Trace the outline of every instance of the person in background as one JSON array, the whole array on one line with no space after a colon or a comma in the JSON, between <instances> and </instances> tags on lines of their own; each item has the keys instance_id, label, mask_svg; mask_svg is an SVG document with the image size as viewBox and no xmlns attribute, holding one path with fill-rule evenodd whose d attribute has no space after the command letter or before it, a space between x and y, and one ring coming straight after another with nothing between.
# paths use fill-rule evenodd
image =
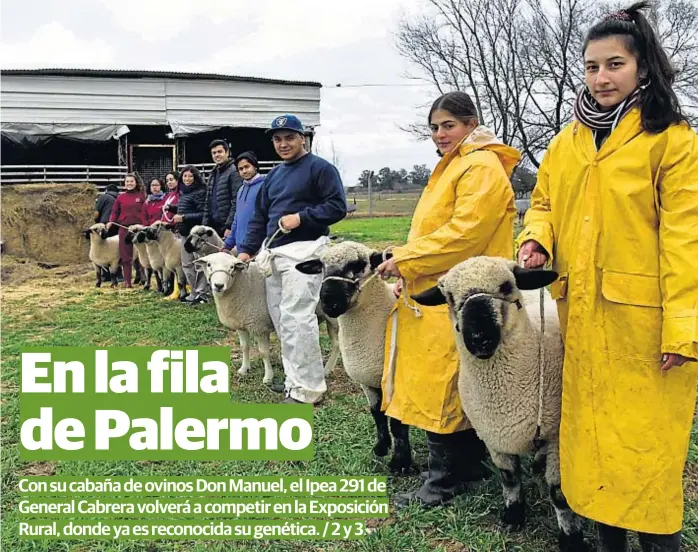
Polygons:
<instances>
[{"instance_id":1,"label":"person in background","mask_svg":"<svg viewBox=\"0 0 698 552\"><path fill-rule=\"evenodd\" d=\"M173 223L173 218L177 210L170 207L176 207L181 193L179 186L179 173L176 171L168 172L165 178L166 190L165 201L162 207L162 215L161 220L169 223Z\"/></svg>"},{"instance_id":2,"label":"person in background","mask_svg":"<svg viewBox=\"0 0 698 552\"><path fill-rule=\"evenodd\" d=\"M297 258L308 259L315 258L328 241L329 226L346 217L346 200L339 172L332 164L306 150L305 133L301 122L295 115L283 115L274 119L269 130L276 152L284 162L270 172L259 191L256 206L243 241L237 245L240 260L247 261L258 252L265 238L271 238L281 227L286 233L280 234L270 245L272 275L266 281L268 309L281 344L282 362L286 375L284 403L319 403L327 389L320 346L318 322L315 311L319 301L322 274L306 275L295 268Z\"/></svg>"},{"instance_id":3,"label":"person in background","mask_svg":"<svg viewBox=\"0 0 698 552\"><path fill-rule=\"evenodd\" d=\"M143 206L143 224L148 226L162 218L164 205L166 200L163 190L163 181L159 178L153 178L150 183L148 196Z\"/></svg>"},{"instance_id":4,"label":"person in background","mask_svg":"<svg viewBox=\"0 0 698 552\"><path fill-rule=\"evenodd\" d=\"M191 230L195 226L201 224L204 214L206 195L206 186L198 169L192 166L186 166L180 174L180 186L182 193L177 206L177 214L172 217L183 245ZM182 247L182 266L191 292L183 300L186 304L196 305L208 302L206 277L203 271L197 270L194 264L196 257L194 253L189 253Z\"/></svg>"},{"instance_id":5,"label":"person in background","mask_svg":"<svg viewBox=\"0 0 698 552\"><path fill-rule=\"evenodd\" d=\"M233 250L237 244L243 242L247 231L248 224L254 212L256 203L257 196L265 179L264 175L258 174L259 164L256 156L252 150L239 154L235 160L235 164L243 182L237 194L235 217L230 232L225 240L224 248L227 250Z\"/></svg>"},{"instance_id":6,"label":"person in background","mask_svg":"<svg viewBox=\"0 0 698 552\"><path fill-rule=\"evenodd\" d=\"M120 257L124 278L124 287L132 288L132 277L133 245L126 243L127 227L134 224L143 224L143 206L145 199L143 181L137 172L127 173L124 182L125 192L119 195L114 203L107 227L109 229L118 223L119 247Z\"/></svg>"},{"instance_id":7,"label":"person in background","mask_svg":"<svg viewBox=\"0 0 698 552\"><path fill-rule=\"evenodd\" d=\"M119 194L119 190L117 184L109 184L106 188L105 192L99 196L95 201L94 219L95 223L101 223L105 224L109 222L113 205Z\"/></svg>"},{"instance_id":8,"label":"person in background","mask_svg":"<svg viewBox=\"0 0 698 552\"><path fill-rule=\"evenodd\" d=\"M637 532L643 552L679 552L683 518L683 476L695 411L698 359L698 137L686 121L672 86L677 74L643 10L652 9L647 1L610 14L589 29L582 51L586 79L574 107L576 119L554 138L542 159L523 231L517 239L519 260L531 269L549 264L561 276L550 288L556 301L565 345L560 436L560 469L562 490L571 508L577 513L597 522L601 552L629 552L628 530Z\"/></svg>"},{"instance_id":9,"label":"person in background","mask_svg":"<svg viewBox=\"0 0 698 552\"><path fill-rule=\"evenodd\" d=\"M212 158L216 165L210 173L206 190L206 201L202 224L212 227L223 238L229 235L235 213L235 206L237 193L242 183L241 179L230 156L229 146L224 140L218 139L211 142L209 146Z\"/></svg>"}]
</instances>

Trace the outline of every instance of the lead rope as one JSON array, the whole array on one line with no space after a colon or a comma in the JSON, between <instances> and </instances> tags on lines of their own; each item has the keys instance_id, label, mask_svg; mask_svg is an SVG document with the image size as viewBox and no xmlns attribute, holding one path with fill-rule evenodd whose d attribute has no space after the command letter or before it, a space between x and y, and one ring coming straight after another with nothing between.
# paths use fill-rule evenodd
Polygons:
<instances>
[{"instance_id":1,"label":"lead rope","mask_svg":"<svg viewBox=\"0 0 698 552\"><path fill-rule=\"evenodd\" d=\"M544 383L545 367L544 346L545 324L545 289L543 286L540 290L539 300L540 316L539 351L538 353L539 367L538 406L537 421L537 425L533 441L533 445L536 451L542 447L543 443L541 439L543 411L544 409ZM523 257L521 263L520 267L524 267L527 257Z\"/></svg>"},{"instance_id":2,"label":"lead rope","mask_svg":"<svg viewBox=\"0 0 698 552\"><path fill-rule=\"evenodd\" d=\"M339 276L329 276L324 278L322 283L329 280L346 282L356 286L359 292L372 280L378 276L378 272L373 271L363 278L352 279ZM403 293L401 293L405 306L414 312L416 317L418 318L422 317L422 313L418 306L410 305L407 299L407 293L405 287L404 277L403 280ZM384 262L388 259L387 255L395 246L388 246L382 253L382 258ZM399 261L401 259L393 257L395 261Z\"/></svg>"}]
</instances>

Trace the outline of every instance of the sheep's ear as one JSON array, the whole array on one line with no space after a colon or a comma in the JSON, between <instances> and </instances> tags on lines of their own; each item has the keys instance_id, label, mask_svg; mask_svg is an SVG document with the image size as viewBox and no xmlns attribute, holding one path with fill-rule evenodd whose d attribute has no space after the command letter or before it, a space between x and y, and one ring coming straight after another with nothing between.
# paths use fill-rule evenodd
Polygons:
<instances>
[{"instance_id":1,"label":"sheep's ear","mask_svg":"<svg viewBox=\"0 0 698 552\"><path fill-rule=\"evenodd\" d=\"M555 281L559 276L557 272L550 270L533 269L523 268L519 266L515 266L513 270L517 286L521 290L532 290L544 287Z\"/></svg>"},{"instance_id":2,"label":"sheep's ear","mask_svg":"<svg viewBox=\"0 0 698 552\"><path fill-rule=\"evenodd\" d=\"M446 304L446 298L439 287L440 286L434 286L416 295L411 295L411 298L418 303L425 306L436 306Z\"/></svg>"},{"instance_id":3,"label":"sheep's ear","mask_svg":"<svg viewBox=\"0 0 698 552\"><path fill-rule=\"evenodd\" d=\"M331 236L330 234L329 239L332 244L336 244L340 243L344 241L344 238L340 236L332 235Z\"/></svg>"},{"instance_id":4,"label":"sheep's ear","mask_svg":"<svg viewBox=\"0 0 698 552\"><path fill-rule=\"evenodd\" d=\"M91 230L89 229L85 229L81 231L81 232L86 239L88 239L90 238Z\"/></svg>"},{"instance_id":5,"label":"sheep's ear","mask_svg":"<svg viewBox=\"0 0 698 552\"><path fill-rule=\"evenodd\" d=\"M205 265L209 262L208 261L207 257L201 257L194 260L194 264Z\"/></svg>"},{"instance_id":6,"label":"sheep's ear","mask_svg":"<svg viewBox=\"0 0 698 552\"><path fill-rule=\"evenodd\" d=\"M212 237L214 232L213 229L209 228L206 230L206 234L208 237Z\"/></svg>"},{"instance_id":7,"label":"sheep's ear","mask_svg":"<svg viewBox=\"0 0 698 552\"><path fill-rule=\"evenodd\" d=\"M376 268L386 260L392 258L392 252L388 251L385 255L384 259L384 252L372 252L370 255L370 267L372 271Z\"/></svg>"},{"instance_id":8,"label":"sheep's ear","mask_svg":"<svg viewBox=\"0 0 698 552\"><path fill-rule=\"evenodd\" d=\"M311 260L302 262L295 265L295 268L302 273L310 275L318 274L322 273L323 268L323 264L321 260L317 259L313 259Z\"/></svg>"},{"instance_id":9,"label":"sheep's ear","mask_svg":"<svg viewBox=\"0 0 698 552\"><path fill-rule=\"evenodd\" d=\"M170 223L166 223L164 226L164 228L168 230L172 230L174 227L174 225Z\"/></svg>"}]
</instances>

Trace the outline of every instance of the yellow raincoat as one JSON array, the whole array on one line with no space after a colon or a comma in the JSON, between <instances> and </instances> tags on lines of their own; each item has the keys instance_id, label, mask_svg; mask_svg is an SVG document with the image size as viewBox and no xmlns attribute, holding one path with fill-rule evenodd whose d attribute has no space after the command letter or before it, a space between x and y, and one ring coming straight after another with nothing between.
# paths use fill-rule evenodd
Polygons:
<instances>
[{"instance_id":1,"label":"yellow raincoat","mask_svg":"<svg viewBox=\"0 0 698 552\"><path fill-rule=\"evenodd\" d=\"M698 364L691 362L663 374L660 370L661 353L675 353L698 359L698 136L685 125L671 127L658 135L642 131L639 110L635 107L620 123L597 152L591 130L575 121L554 138L541 165L523 233L517 238L517 246L532 238L552 254L553 268L562 275L551 289L558 306L566 348L563 381L562 419L560 440L562 490L574 512L609 525L648 533L671 534L681 529L683 504L682 477L695 405Z\"/></svg>"},{"instance_id":2,"label":"yellow raincoat","mask_svg":"<svg viewBox=\"0 0 698 552\"><path fill-rule=\"evenodd\" d=\"M419 308L421 318L414 311L418 306L408 297L434 286L441 275L458 263L476 255L491 255L511 258L513 253L513 221L516 213L509 176L520 159L518 151L498 141L492 132L480 125L455 149L440 160L416 207L406 245L393 249L397 265L405 280L405 289L388 322L386 345L386 363L383 379L383 407L388 415L410 425L436 433L451 433L471 427L462 410L457 391L458 367L459 360L446 306Z\"/></svg>"}]
</instances>

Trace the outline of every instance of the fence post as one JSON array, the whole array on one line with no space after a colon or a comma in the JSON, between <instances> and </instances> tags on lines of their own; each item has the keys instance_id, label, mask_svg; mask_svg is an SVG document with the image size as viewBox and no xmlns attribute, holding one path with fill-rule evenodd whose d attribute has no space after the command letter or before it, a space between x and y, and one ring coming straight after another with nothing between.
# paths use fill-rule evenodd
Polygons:
<instances>
[{"instance_id":1,"label":"fence post","mask_svg":"<svg viewBox=\"0 0 698 552\"><path fill-rule=\"evenodd\" d=\"M373 213L372 190L372 182L374 174L374 173L372 170L368 176L368 193L369 213L369 217L372 217Z\"/></svg>"},{"instance_id":2,"label":"fence post","mask_svg":"<svg viewBox=\"0 0 698 552\"><path fill-rule=\"evenodd\" d=\"M44 166L43 169L43 181L45 184L47 176L46 172L46 166Z\"/></svg>"}]
</instances>

